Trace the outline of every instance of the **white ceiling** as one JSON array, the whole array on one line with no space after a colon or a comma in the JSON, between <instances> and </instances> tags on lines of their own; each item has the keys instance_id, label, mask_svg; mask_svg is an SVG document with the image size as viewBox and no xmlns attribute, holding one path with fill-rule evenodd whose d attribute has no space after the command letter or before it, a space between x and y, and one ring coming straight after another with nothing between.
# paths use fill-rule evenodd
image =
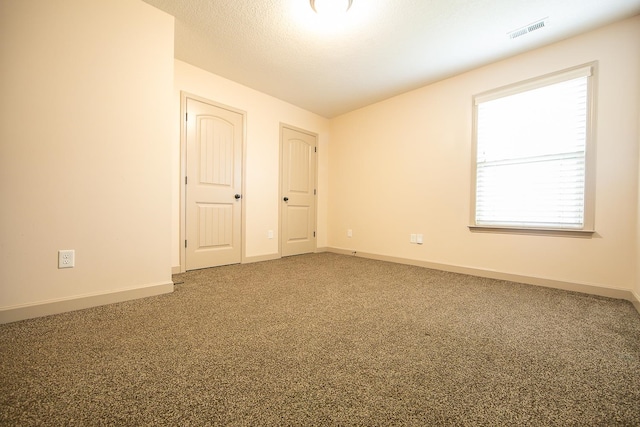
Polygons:
<instances>
[{"instance_id":1,"label":"white ceiling","mask_svg":"<svg viewBox=\"0 0 640 427\"><path fill-rule=\"evenodd\" d=\"M640 13L640 0L353 0L353 5L342 21L331 27L319 19L305 0L143 0L175 17L175 58L329 118L492 62L581 33L605 24ZM547 27L511 40L506 33L548 16Z\"/></svg>"}]
</instances>

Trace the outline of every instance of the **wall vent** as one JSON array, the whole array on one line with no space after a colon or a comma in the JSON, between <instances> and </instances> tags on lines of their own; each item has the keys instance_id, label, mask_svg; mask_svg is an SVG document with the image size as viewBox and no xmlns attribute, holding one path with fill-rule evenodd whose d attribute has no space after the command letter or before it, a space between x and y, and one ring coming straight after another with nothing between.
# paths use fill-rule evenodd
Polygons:
<instances>
[{"instance_id":1,"label":"wall vent","mask_svg":"<svg viewBox=\"0 0 640 427\"><path fill-rule=\"evenodd\" d=\"M514 39L522 36L534 31L548 26L548 17L543 19L539 20L530 24L507 33L510 39Z\"/></svg>"}]
</instances>

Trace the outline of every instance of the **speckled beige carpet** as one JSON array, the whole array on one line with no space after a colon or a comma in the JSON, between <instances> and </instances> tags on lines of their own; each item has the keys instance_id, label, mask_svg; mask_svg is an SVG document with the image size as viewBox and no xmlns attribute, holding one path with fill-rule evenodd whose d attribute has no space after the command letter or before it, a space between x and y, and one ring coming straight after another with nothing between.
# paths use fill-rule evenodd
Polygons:
<instances>
[{"instance_id":1,"label":"speckled beige carpet","mask_svg":"<svg viewBox=\"0 0 640 427\"><path fill-rule=\"evenodd\" d=\"M0 425L105 426L305 425L528 426L640 425L640 316L628 302L332 254L313 254L266 262L201 270L176 276L176 292L166 295L0 326Z\"/></svg>"}]
</instances>

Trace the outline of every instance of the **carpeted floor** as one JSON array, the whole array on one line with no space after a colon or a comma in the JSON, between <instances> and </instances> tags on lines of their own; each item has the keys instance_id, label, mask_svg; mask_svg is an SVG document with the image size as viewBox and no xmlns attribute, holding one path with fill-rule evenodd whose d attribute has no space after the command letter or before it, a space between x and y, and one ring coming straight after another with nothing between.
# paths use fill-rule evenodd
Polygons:
<instances>
[{"instance_id":1,"label":"carpeted floor","mask_svg":"<svg viewBox=\"0 0 640 427\"><path fill-rule=\"evenodd\" d=\"M0 425L32 426L154 425L187 426L226 425L251 426L299 425L530 426L640 425L640 317L629 302L326 253L299 256L261 263L206 269L175 276L177 290L171 294L0 326Z\"/></svg>"}]
</instances>

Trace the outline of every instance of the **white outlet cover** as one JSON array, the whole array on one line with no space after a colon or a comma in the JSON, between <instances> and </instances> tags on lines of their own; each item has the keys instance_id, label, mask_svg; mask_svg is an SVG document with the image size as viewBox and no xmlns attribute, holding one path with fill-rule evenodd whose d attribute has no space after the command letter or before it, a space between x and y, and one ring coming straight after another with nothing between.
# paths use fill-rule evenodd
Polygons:
<instances>
[{"instance_id":1,"label":"white outlet cover","mask_svg":"<svg viewBox=\"0 0 640 427\"><path fill-rule=\"evenodd\" d=\"M423 244L423 234L417 234L416 239L416 243L419 244Z\"/></svg>"},{"instance_id":2,"label":"white outlet cover","mask_svg":"<svg viewBox=\"0 0 640 427\"><path fill-rule=\"evenodd\" d=\"M58 250L58 268L62 269L63 268L73 268L75 265L75 250Z\"/></svg>"},{"instance_id":3,"label":"white outlet cover","mask_svg":"<svg viewBox=\"0 0 640 427\"><path fill-rule=\"evenodd\" d=\"M410 243L416 243L416 234L410 234Z\"/></svg>"}]
</instances>

